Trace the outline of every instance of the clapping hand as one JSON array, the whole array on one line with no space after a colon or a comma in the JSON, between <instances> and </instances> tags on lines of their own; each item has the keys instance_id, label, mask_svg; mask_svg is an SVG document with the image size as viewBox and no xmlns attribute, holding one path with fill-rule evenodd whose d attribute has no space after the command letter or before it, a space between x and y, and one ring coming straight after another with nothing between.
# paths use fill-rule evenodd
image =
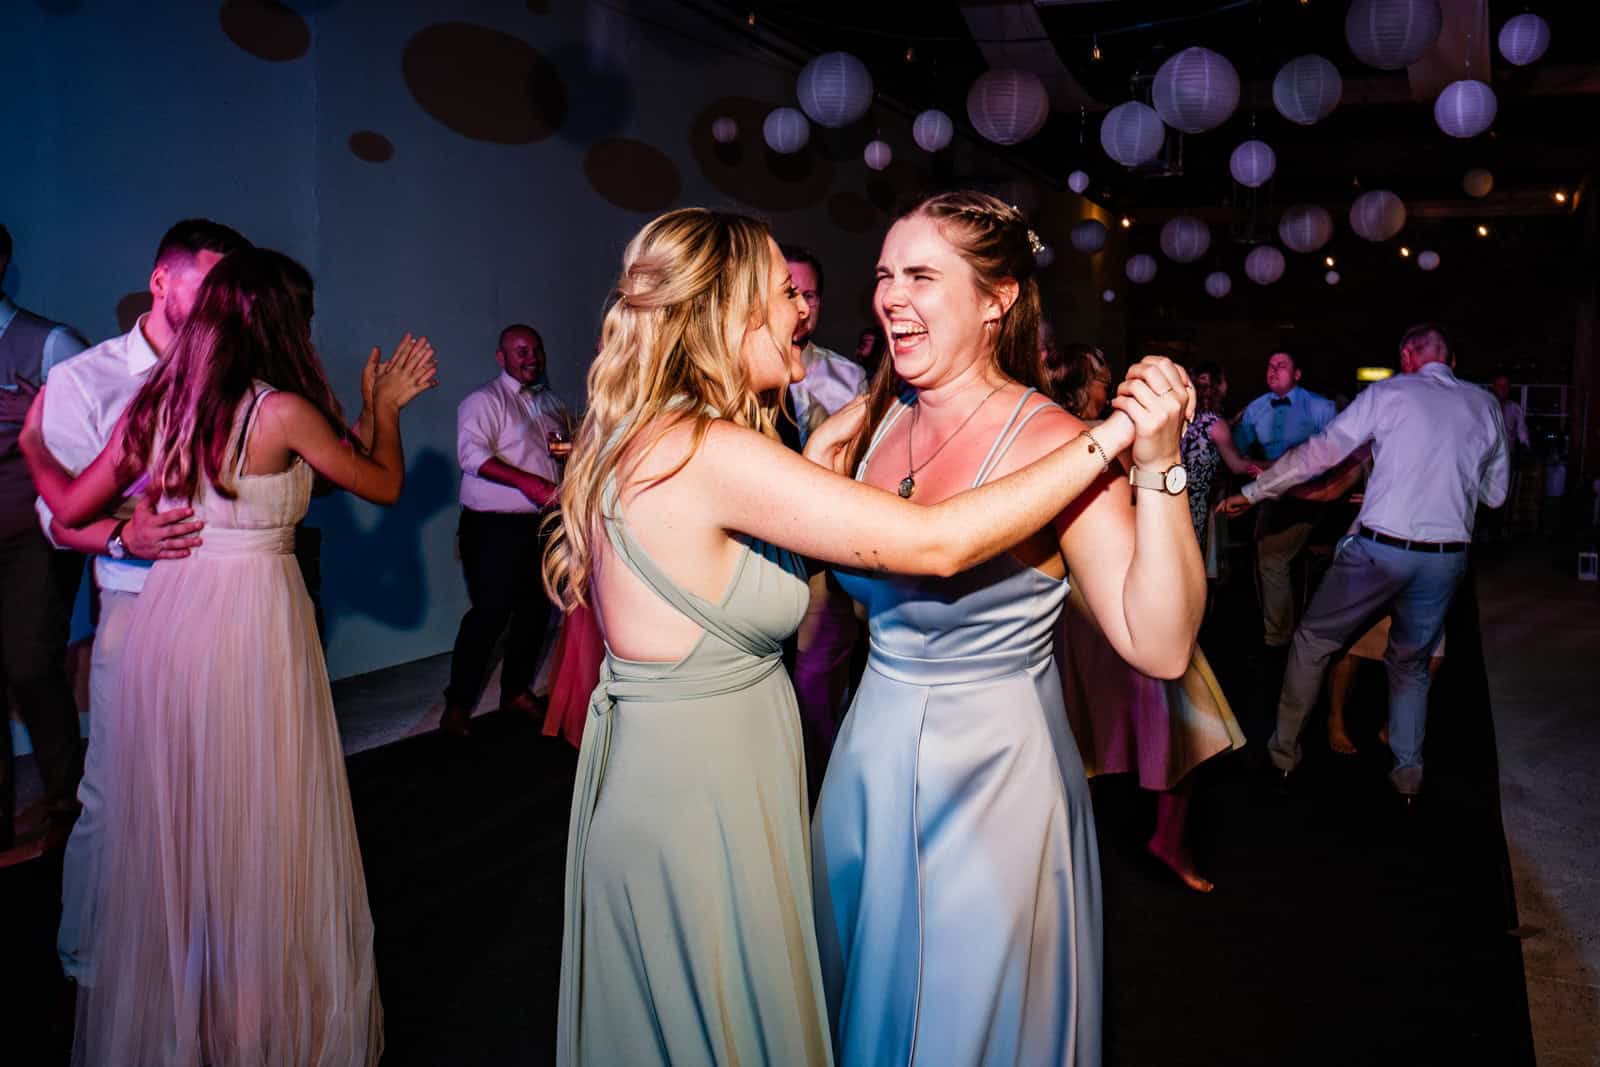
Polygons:
<instances>
[{"instance_id":1,"label":"clapping hand","mask_svg":"<svg viewBox=\"0 0 1600 1067\"><path fill-rule=\"evenodd\" d=\"M388 361L377 363L378 352L376 348L370 353L362 377L364 397L371 377L371 400L375 410L386 406L398 411L423 392L438 385L438 370L434 347L424 337L416 338L407 332Z\"/></svg>"}]
</instances>

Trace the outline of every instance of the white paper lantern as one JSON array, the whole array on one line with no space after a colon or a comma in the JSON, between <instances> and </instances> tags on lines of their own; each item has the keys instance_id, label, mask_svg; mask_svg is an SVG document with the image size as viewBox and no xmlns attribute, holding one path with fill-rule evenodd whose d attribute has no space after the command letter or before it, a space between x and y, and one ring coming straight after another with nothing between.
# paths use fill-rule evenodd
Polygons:
<instances>
[{"instance_id":1,"label":"white paper lantern","mask_svg":"<svg viewBox=\"0 0 1600 1067\"><path fill-rule=\"evenodd\" d=\"M1110 157L1125 166L1132 167L1148 162L1160 152L1165 135L1161 118L1153 108L1136 101L1127 101L1110 109L1102 121L1100 136L1103 148Z\"/></svg>"},{"instance_id":2,"label":"white paper lantern","mask_svg":"<svg viewBox=\"0 0 1600 1067\"><path fill-rule=\"evenodd\" d=\"M1424 271L1433 271L1440 265L1440 256L1436 251L1428 250L1421 251L1417 258L1417 265Z\"/></svg>"},{"instance_id":3,"label":"white paper lantern","mask_svg":"<svg viewBox=\"0 0 1600 1067\"><path fill-rule=\"evenodd\" d=\"M1153 279L1157 271L1157 262L1153 256L1141 253L1133 256L1128 260L1125 266L1125 273L1129 280L1137 284L1145 284Z\"/></svg>"},{"instance_id":4,"label":"white paper lantern","mask_svg":"<svg viewBox=\"0 0 1600 1067\"><path fill-rule=\"evenodd\" d=\"M769 147L780 154L792 154L804 147L809 139L810 127L805 115L797 109L784 107L775 109L768 114L763 123L763 137Z\"/></svg>"},{"instance_id":5,"label":"white paper lantern","mask_svg":"<svg viewBox=\"0 0 1600 1067\"><path fill-rule=\"evenodd\" d=\"M1324 278L1325 282L1331 286L1340 284L1341 276L1337 270L1330 270L1325 273Z\"/></svg>"},{"instance_id":6,"label":"white paper lantern","mask_svg":"<svg viewBox=\"0 0 1600 1067\"><path fill-rule=\"evenodd\" d=\"M1245 263L1245 271L1250 280L1259 285L1270 285L1279 280L1285 271L1285 259L1283 253L1273 245L1263 245L1255 248L1247 255Z\"/></svg>"},{"instance_id":7,"label":"white paper lantern","mask_svg":"<svg viewBox=\"0 0 1600 1067\"><path fill-rule=\"evenodd\" d=\"M1210 274L1205 278L1204 285L1206 292L1215 299L1222 299L1229 295L1232 286L1231 277L1225 272L1218 271Z\"/></svg>"},{"instance_id":8,"label":"white paper lantern","mask_svg":"<svg viewBox=\"0 0 1600 1067\"><path fill-rule=\"evenodd\" d=\"M1069 234L1069 241L1075 250L1087 253L1095 253L1103 248L1107 239L1107 228L1096 219L1086 219L1074 225Z\"/></svg>"},{"instance_id":9,"label":"white paper lantern","mask_svg":"<svg viewBox=\"0 0 1600 1067\"><path fill-rule=\"evenodd\" d=\"M968 115L975 129L988 140L1003 145L1012 145L1027 140L1042 128L1049 114L1049 100L1042 81L1032 72L1015 69L1000 69L985 72L974 81L967 98Z\"/></svg>"},{"instance_id":10,"label":"white paper lantern","mask_svg":"<svg viewBox=\"0 0 1600 1067\"><path fill-rule=\"evenodd\" d=\"M1524 66L1534 63L1543 56L1548 47L1550 39L1550 27L1542 17L1533 13L1524 13L1512 17L1503 25L1498 37L1499 51L1506 60L1514 65Z\"/></svg>"},{"instance_id":11,"label":"white paper lantern","mask_svg":"<svg viewBox=\"0 0 1600 1067\"><path fill-rule=\"evenodd\" d=\"M1175 216L1163 225L1159 239L1162 250L1170 259L1180 263L1194 262L1204 256L1209 247L1211 238L1209 227L1200 219L1190 216Z\"/></svg>"},{"instance_id":12,"label":"white paper lantern","mask_svg":"<svg viewBox=\"0 0 1600 1067\"><path fill-rule=\"evenodd\" d=\"M1276 165L1275 153L1269 145L1259 140L1249 140L1240 144L1231 155L1229 163L1230 172L1237 183L1250 188L1258 188L1272 178Z\"/></svg>"},{"instance_id":13,"label":"white paper lantern","mask_svg":"<svg viewBox=\"0 0 1600 1067\"><path fill-rule=\"evenodd\" d=\"M864 151L864 160L867 166L876 171L881 171L887 168L892 160L892 149L887 143L881 140L873 140L866 145Z\"/></svg>"},{"instance_id":14,"label":"white paper lantern","mask_svg":"<svg viewBox=\"0 0 1600 1067\"><path fill-rule=\"evenodd\" d=\"M1274 78L1272 92L1275 107L1282 116L1298 125L1311 126L1336 110L1342 94L1342 79L1334 63L1319 55L1304 55L1290 61L1283 66Z\"/></svg>"},{"instance_id":15,"label":"white paper lantern","mask_svg":"<svg viewBox=\"0 0 1600 1067\"><path fill-rule=\"evenodd\" d=\"M1471 79L1452 82L1440 94L1435 104L1434 112L1437 124L1448 135L1462 139L1474 137L1488 129L1493 122L1497 111L1497 101L1493 90L1483 82Z\"/></svg>"},{"instance_id":16,"label":"white paper lantern","mask_svg":"<svg viewBox=\"0 0 1600 1067\"><path fill-rule=\"evenodd\" d=\"M1375 242L1387 240L1395 236L1404 227L1407 215L1406 208L1398 196L1386 190L1374 190L1363 194L1356 199L1351 208L1349 218L1352 229L1364 239Z\"/></svg>"},{"instance_id":17,"label":"white paper lantern","mask_svg":"<svg viewBox=\"0 0 1600 1067\"><path fill-rule=\"evenodd\" d=\"M1102 301L1108 304L1114 302L1116 298L1116 294L1114 290L1108 288L1102 291L1101 297Z\"/></svg>"},{"instance_id":18,"label":"white paper lantern","mask_svg":"<svg viewBox=\"0 0 1600 1067\"><path fill-rule=\"evenodd\" d=\"M1285 211L1279 222L1278 233L1283 244L1294 252L1309 253L1320 249L1331 239L1334 229L1334 220L1327 210L1317 205L1295 205Z\"/></svg>"},{"instance_id":19,"label":"white paper lantern","mask_svg":"<svg viewBox=\"0 0 1600 1067\"><path fill-rule=\"evenodd\" d=\"M1034 256L1036 266L1040 269L1046 268L1052 265L1055 260L1055 253L1053 247L1047 243L1042 243L1041 246Z\"/></svg>"},{"instance_id":20,"label":"white paper lantern","mask_svg":"<svg viewBox=\"0 0 1600 1067\"><path fill-rule=\"evenodd\" d=\"M738 124L732 117L722 116L714 120L711 127L714 140L723 144L731 143L738 138Z\"/></svg>"},{"instance_id":21,"label":"white paper lantern","mask_svg":"<svg viewBox=\"0 0 1600 1067\"><path fill-rule=\"evenodd\" d=\"M919 147L930 153L940 151L949 145L953 137L953 122L943 111L936 109L928 109L918 114L913 124L913 138Z\"/></svg>"},{"instance_id":22,"label":"white paper lantern","mask_svg":"<svg viewBox=\"0 0 1600 1067\"><path fill-rule=\"evenodd\" d=\"M1462 182L1463 189L1470 197L1479 198L1487 196L1493 189L1494 179L1490 172L1481 168L1474 168L1465 173Z\"/></svg>"},{"instance_id":23,"label":"white paper lantern","mask_svg":"<svg viewBox=\"0 0 1600 1067\"><path fill-rule=\"evenodd\" d=\"M798 77L796 91L801 108L812 120L825 127L836 128L845 126L861 118L869 108L873 97L873 82L866 66L850 53L836 51L818 55L802 68Z\"/></svg>"},{"instance_id":24,"label":"white paper lantern","mask_svg":"<svg viewBox=\"0 0 1600 1067\"><path fill-rule=\"evenodd\" d=\"M1074 193L1081 194L1085 192L1090 183L1089 177L1083 170L1075 170L1069 174L1067 181L1068 186Z\"/></svg>"},{"instance_id":25,"label":"white paper lantern","mask_svg":"<svg viewBox=\"0 0 1600 1067\"><path fill-rule=\"evenodd\" d=\"M1204 47L1192 46L1170 57L1159 68L1153 84L1152 99L1156 111L1166 124L1189 134L1197 134L1213 129L1227 120L1236 108L1240 90L1238 75L1231 63L1222 55Z\"/></svg>"},{"instance_id":26,"label":"white paper lantern","mask_svg":"<svg viewBox=\"0 0 1600 1067\"><path fill-rule=\"evenodd\" d=\"M1442 23L1442 16L1438 0L1354 0L1347 14L1345 28L1347 42L1357 58L1368 65L1385 70L1398 70L1418 60L1437 39Z\"/></svg>"}]
</instances>

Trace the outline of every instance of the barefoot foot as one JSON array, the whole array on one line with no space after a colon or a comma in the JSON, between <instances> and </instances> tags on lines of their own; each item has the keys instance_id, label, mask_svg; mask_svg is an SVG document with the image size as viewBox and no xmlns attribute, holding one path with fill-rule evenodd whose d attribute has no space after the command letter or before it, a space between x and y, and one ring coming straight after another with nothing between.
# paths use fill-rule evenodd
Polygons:
<instances>
[{"instance_id":1,"label":"barefoot foot","mask_svg":"<svg viewBox=\"0 0 1600 1067\"><path fill-rule=\"evenodd\" d=\"M1171 870L1187 886L1196 892L1209 893L1214 890L1214 883L1200 875L1194 866L1191 858L1186 855L1169 855L1166 850L1154 842L1150 842L1147 847L1150 853Z\"/></svg>"}]
</instances>

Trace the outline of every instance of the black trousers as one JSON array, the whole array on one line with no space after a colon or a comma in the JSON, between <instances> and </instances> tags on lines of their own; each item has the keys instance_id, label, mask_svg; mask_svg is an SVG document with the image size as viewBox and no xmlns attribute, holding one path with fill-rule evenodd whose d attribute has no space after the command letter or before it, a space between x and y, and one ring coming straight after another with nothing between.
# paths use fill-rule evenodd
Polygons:
<instances>
[{"instance_id":1,"label":"black trousers","mask_svg":"<svg viewBox=\"0 0 1600 1067\"><path fill-rule=\"evenodd\" d=\"M501 674L501 703L525 693L534 679L551 609L540 578L540 562L546 540L540 535L540 515L482 512L462 508L458 532L459 549L471 607L461 621L453 653L450 684L444 694L448 705L472 708L482 691L496 641L509 628Z\"/></svg>"},{"instance_id":2,"label":"black trousers","mask_svg":"<svg viewBox=\"0 0 1600 1067\"><path fill-rule=\"evenodd\" d=\"M55 813L71 813L82 766L77 709L66 672L65 659L72 609L84 564L83 555L54 550L32 520L0 538L0 707L13 703L30 735L45 790L45 798ZM9 716L0 717L0 849L12 846L16 793L13 750Z\"/></svg>"}]
</instances>

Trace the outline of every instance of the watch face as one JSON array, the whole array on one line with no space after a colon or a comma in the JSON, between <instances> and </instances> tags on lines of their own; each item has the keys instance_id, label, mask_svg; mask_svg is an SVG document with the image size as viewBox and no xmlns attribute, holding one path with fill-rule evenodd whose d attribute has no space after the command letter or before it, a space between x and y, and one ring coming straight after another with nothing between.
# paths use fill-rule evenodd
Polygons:
<instances>
[{"instance_id":1,"label":"watch face","mask_svg":"<svg viewBox=\"0 0 1600 1067\"><path fill-rule=\"evenodd\" d=\"M1165 471L1165 488L1168 493L1176 495L1184 491L1187 483L1187 476L1186 469L1181 465L1176 465Z\"/></svg>"}]
</instances>

